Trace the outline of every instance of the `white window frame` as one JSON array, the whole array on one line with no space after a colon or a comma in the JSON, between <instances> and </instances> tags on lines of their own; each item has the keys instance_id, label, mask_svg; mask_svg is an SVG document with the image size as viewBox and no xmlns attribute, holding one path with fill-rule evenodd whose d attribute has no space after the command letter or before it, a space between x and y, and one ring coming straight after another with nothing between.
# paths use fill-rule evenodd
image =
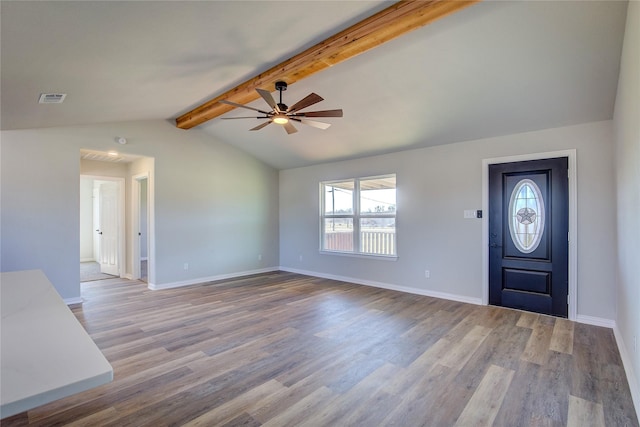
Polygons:
<instances>
[{"instance_id":1,"label":"white window frame","mask_svg":"<svg viewBox=\"0 0 640 427\"><path fill-rule=\"evenodd\" d=\"M320 232L319 247L320 253L371 258L378 258L394 260L398 259L397 242L397 204L393 213L362 213L360 209L360 182L363 181L381 178L398 177L395 173L381 175L340 179L320 182L319 190L320 196ZM378 254L361 251L361 241L360 220L367 218L392 218L396 219L393 246L395 250L395 254ZM351 219L353 226L353 251L336 250L324 249L326 219L332 218L339 219ZM352 197L352 206L353 212L350 214L327 214L325 207L326 200L325 199L326 194L325 187L337 183L342 183L352 181L354 186Z\"/></svg>"}]
</instances>

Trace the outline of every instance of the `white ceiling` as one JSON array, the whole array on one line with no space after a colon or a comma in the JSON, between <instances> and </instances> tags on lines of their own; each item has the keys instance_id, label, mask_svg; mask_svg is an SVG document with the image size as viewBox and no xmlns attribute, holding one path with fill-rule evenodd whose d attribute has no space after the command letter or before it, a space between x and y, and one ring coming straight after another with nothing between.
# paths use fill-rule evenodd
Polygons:
<instances>
[{"instance_id":1,"label":"white ceiling","mask_svg":"<svg viewBox=\"0 0 640 427\"><path fill-rule=\"evenodd\" d=\"M313 91L326 99L309 110L343 108L344 118L322 119L333 124L327 131L296 124L300 132L290 135L274 123L257 132L248 131L258 120L213 120L197 127L215 139L235 146L280 169L500 135L609 119L613 114L627 2L609 1L484 1L290 86L284 94L284 102L290 105ZM193 107L393 3L386 1L70 1L1 1L1 124L3 130L151 119L173 119ZM62 105L38 105L39 94L46 92L67 93ZM223 117L251 115L249 111L237 109ZM250 105L263 109L268 106L260 99Z\"/></svg>"}]
</instances>

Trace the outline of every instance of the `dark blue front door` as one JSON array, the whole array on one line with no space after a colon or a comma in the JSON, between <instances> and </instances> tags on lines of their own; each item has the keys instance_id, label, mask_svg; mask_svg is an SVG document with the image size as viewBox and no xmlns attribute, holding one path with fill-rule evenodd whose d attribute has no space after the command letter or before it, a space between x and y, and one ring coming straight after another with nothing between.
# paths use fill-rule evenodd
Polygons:
<instances>
[{"instance_id":1,"label":"dark blue front door","mask_svg":"<svg viewBox=\"0 0 640 427\"><path fill-rule=\"evenodd\" d=\"M568 313L568 158L559 158L489 165L489 304L566 317Z\"/></svg>"}]
</instances>

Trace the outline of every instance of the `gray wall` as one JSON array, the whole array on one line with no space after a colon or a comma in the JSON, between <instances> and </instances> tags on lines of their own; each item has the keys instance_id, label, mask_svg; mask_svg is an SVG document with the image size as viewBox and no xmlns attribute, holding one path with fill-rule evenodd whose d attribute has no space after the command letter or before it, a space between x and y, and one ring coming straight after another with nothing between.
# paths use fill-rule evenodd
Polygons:
<instances>
[{"instance_id":1,"label":"gray wall","mask_svg":"<svg viewBox=\"0 0 640 427\"><path fill-rule=\"evenodd\" d=\"M607 121L575 126L506 136L409 151L355 160L280 171L280 265L286 269L353 279L362 283L390 285L421 293L444 294L463 300L479 301L482 297L482 240L481 220L462 219L464 209L480 209L482 204L482 159L569 149L577 149L578 221L578 315L594 317L610 321L615 319L615 198L612 144L612 122ZM319 253L319 181L397 172L397 233L398 261L390 261L324 254ZM430 269L431 277L426 280L424 272Z\"/></svg>"},{"instance_id":2,"label":"gray wall","mask_svg":"<svg viewBox=\"0 0 640 427\"><path fill-rule=\"evenodd\" d=\"M2 271L42 269L64 299L80 298L79 273L79 204L80 148L106 151L110 149L155 158L154 186L155 194L155 237L156 255L155 284L160 285L264 269L278 266L278 172L235 148L213 141L197 130L183 131L165 121L144 121L57 128L5 131L1 133L0 193L2 210L1 229L0 267ZM115 136L128 137L130 144L122 147L114 142ZM189 270L183 270L183 263L189 263Z\"/></svg>"},{"instance_id":3,"label":"gray wall","mask_svg":"<svg viewBox=\"0 0 640 427\"><path fill-rule=\"evenodd\" d=\"M640 2L630 1L628 7L626 30L621 62L621 69L614 116L614 125L616 156L617 207L618 265L617 324L625 348L621 350L623 357L627 357L625 367L634 393L636 409L640 414L640 344L635 342L640 339L640 277L639 272L640 250L640 224L638 217L640 210Z\"/></svg>"}]
</instances>

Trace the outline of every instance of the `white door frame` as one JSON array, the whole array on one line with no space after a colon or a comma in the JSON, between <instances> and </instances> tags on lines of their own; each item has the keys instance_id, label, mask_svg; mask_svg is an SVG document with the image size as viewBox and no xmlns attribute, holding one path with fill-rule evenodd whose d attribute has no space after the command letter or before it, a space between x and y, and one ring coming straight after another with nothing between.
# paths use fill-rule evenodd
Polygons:
<instances>
[{"instance_id":1,"label":"white door frame","mask_svg":"<svg viewBox=\"0 0 640 427\"><path fill-rule=\"evenodd\" d=\"M131 256L132 268L132 279L137 280L141 278L140 263L140 241L139 237L140 229L140 195L141 181L147 179L147 282L150 285L155 283L155 256L154 193L151 171L147 171L132 176L131 185L131 205L132 209L131 224L131 230L132 252Z\"/></svg>"},{"instance_id":2,"label":"white door frame","mask_svg":"<svg viewBox=\"0 0 640 427\"><path fill-rule=\"evenodd\" d=\"M568 314L569 320L576 320L578 295L577 282L577 170L576 149L555 151L485 159L482 160L482 209L485 214L482 223L482 304L487 306L489 298L489 231L488 227L489 187L489 165L551 158L568 157L569 177L569 250L568 271L569 275L568 292Z\"/></svg>"},{"instance_id":3,"label":"white door frame","mask_svg":"<svg viewBox=\"0 0 640 427\"><path fill-rule=\"evenodd\" d=\"M117 230L118 242L117 247L118 253L118 276L123 277L125 268L126 252L125 238L126 234L125 229L125 178L81 174L80 177L94 180L115 182L117 184L118 192L118 225L117 223L118 231Z\"/></svg>"}]
</instances>

